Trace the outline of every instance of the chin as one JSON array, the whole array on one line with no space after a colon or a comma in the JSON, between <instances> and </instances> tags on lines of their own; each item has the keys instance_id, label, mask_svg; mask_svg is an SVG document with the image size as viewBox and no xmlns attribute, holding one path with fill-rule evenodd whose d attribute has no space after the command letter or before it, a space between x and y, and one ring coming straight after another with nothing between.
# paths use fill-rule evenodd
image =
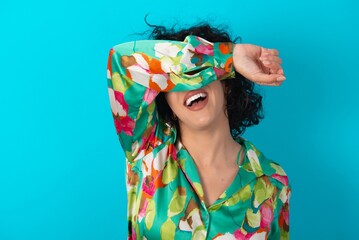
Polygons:
<instances>
[{"instance_id":1,"label":"chin","mask_svg":"<svg viewBox=\"0 0 359 240\"><path fill-rule=\"evenodd\" d=\"M212 108L211 110L207 110L195 112L191 112L190 114L186 113L185 118L182 118L183 121L179 125L196 131L199 130L204 130L213 129L228 123L228 118L224 115L224 111L212 111Z\"/></svg>"},{"instance_id":2,"label":"chin","mask_svg":"<svg viewBox=\"0 0 359 240\"><path fill-rule=\"evenodd\" d=\"M216 124L215 125L216 120L210 117L202 117L198 119L197 118L195 123L193 123L193 128L196 129L201 130L205 130L213 128Z\"/></svg>"}]
</instances>

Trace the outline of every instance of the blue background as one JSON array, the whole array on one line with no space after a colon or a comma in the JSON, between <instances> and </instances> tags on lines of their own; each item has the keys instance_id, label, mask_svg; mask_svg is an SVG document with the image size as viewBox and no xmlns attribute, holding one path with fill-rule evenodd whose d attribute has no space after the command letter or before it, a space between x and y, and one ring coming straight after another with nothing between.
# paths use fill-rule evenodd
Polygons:
<instances>
[{"instance_id":1,"label":"blue background","mask_svg":"<svg viewBox=\"0 0 359 240\"><path fill-rule=\"evenodd\" d=\"M259 91L264 95L266 117L259 126L248 129L245 136L257 145L266 155L280 163L289 175L293 190L291 201L291 239L355 239L359 225L358 208L359 178L357 172L359 165L357 136L358 132L359 81L358 46L359 12L358 1L352 0L314 1L310 0L292 1L277 0L225 1L137 1L129 2L104 0L96 1L0 1L0 236L0 240L45 239L126 239L126 203L123 154L116 136L109 107L106 82L106 67L108 52L113 45L138 38L134 33L146 31L144 16L148 13L150 23L187 26L200 20L208 20L216 24L227 24L233 36L240 35L245 43L252 43L280 49L287 80L280 88L260 87Z\"/></svg>"}]
</instances>

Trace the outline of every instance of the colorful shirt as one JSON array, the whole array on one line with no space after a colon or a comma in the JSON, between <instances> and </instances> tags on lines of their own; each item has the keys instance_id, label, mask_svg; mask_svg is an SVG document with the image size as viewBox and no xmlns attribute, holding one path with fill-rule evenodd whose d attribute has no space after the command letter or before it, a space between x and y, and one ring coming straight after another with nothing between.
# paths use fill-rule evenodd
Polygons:
<instances>
[{"instance_id":1,"label":"colorful shirt","mask_svg":"<svg viewBox=\"0 0 359 240\"><path fill-rule=\"evenodd\" d=\"M249 142L241 138L235 139L244 149L244 159L233 182L211 206L207 207L204 201L203 190L194 160L178 139L176 129L160 120L157 113L154 99L160 91L186 91L200 88L213 81L233 77L232 56L233 45L229 43L212 43L195 36L188 36L184 42L155 40L138 41L117 45L111 49L108 64L108 88L112 112L117 132L126 157L128 204L128 239L289 239L289 207L290 189L286 174L279 165L269 160Z\"/></svg>"}]
</instances>

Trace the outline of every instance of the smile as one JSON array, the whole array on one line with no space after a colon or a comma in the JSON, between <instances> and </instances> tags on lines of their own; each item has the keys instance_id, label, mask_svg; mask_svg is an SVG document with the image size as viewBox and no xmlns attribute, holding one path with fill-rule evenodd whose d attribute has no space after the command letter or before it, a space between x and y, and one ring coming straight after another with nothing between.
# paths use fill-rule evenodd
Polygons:
<instances>
[{"instance_id":1,"label":"smile","mask_svg":"<svg viewBox=\"0 0 359 240\"><path fill-rule=\"evenodd\" d=\"M191 107L189 106L193 106L192 105L204 100L206 97L207 99L207 94L203 93L200 93L196 94L190 97L186 100L186 106Z\"/></svg>"},{"instance_id":2,"label":"smile","mask_svg":"<svg viewBox=\"0 0 359 240\"><path fill-rule=\"evenodd\" d=\"M198 91L192 91L187 94L185 98L184 105L189 109L193 111L196 111L201 109L206 106L206 105L208 101L208 95L205 91L201 90L196 90Z\"/></svg>"}]
</instances>

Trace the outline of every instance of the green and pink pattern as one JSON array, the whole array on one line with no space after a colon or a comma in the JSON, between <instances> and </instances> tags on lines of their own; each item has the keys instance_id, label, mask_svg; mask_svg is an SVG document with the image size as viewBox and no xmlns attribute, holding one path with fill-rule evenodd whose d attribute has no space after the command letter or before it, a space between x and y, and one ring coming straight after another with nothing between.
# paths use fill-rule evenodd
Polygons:
<instances>
[{"instance_id":1,"label":"green and pink pattern","mask_svg":"<svg viewBox=\"0 0 359 240\"><path fill-rule=\"evenodd\" d=\"M183 42L175 41L150 40L130 42L118 45L111 49L108 64L107 76L111 108L117 132L126 157L128 205L128 239L280 239L289 239L289 207L290 189L287 176L279 165L269 160L249 142L241 138L235 139L245 150L245 155L235 179L222 195L209 208L205 205L201 183L195 164L189 153L176 138L176 129L162 122L158 118L154 99L160 91L186 91L200 88L214 81L233 77L232 57L233 43L212 43L195 36L188 36Z\"/></svg>"}]
</instances>

